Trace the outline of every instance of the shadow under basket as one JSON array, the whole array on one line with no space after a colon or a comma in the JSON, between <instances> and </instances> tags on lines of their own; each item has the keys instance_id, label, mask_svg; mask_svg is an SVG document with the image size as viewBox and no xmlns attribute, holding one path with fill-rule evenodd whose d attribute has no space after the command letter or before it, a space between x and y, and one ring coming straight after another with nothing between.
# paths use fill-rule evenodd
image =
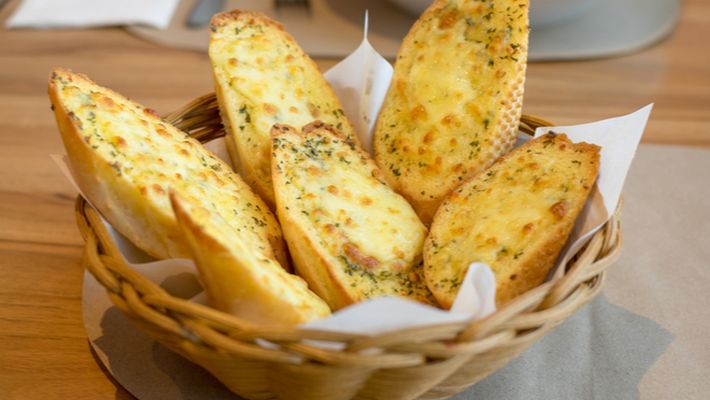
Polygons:
<instances>
[{"instance_id":1,"label":"shadow under basket","mask_svg":"<svg viewBox=\"0 0 710 400\"><path fill-rule=\"evenodd\" d=\"M443 399L462 391L505 365L598 294L604 281L605 271L618 257L622 241L619 210L566 265L558 269L551 280L515 299L493 314L479 321L444 324L401 330L370 336L286 328L267 328L259 327L228 314L172 296L161 288L126 265L97 213L82 197L75 202L78 225L86 243L84 265L106 289L113 303L145 333L167 347L209 371L232 391L247 399L306 399L310 400L367 399ZM215 97L211 94L197 99L182 109L167 116L167 120L204 143L224 134ZM519 129L531 135L537 127L553 125L539 118L523 115ZM314 346L306 340L341 341L345 346L339 350ZM267 348L258 344L259 339L276 344Z\"/></svg>"}]
</instances>

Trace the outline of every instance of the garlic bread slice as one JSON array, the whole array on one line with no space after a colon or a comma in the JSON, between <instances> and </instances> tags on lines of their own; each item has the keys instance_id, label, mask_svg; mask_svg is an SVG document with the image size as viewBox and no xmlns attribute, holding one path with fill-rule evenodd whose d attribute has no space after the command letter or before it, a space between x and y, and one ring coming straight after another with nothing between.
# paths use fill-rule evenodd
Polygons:
<instances>
[{"instance_id":1,"label":"garlic bread slice","mask_svg":"<svg viewBox=\"0 0 710 400\"><path fill-rule=\"evenodd\" d=\"M374 161L347 138L328 125L316 122L305 127L299 132L290 126L276 125L272 131L272 169L278 216L283 225L285 237L298 272L309 284L311 288L335 310L365 299L387 295L401 296L424 302L433 301L421 274L421 250L427 231L407 201L385 184Z\"/></svg>"},{"instance_id":2,"label":"garlic bread slice","mask_svg":"<svg viewBox=\"0 0 710 400\"><path fill-rule=\"evenodd\" d=\"M195 140L157 116L155 112L95 83L84 76L64 69L55 69L49 80L49 93L56 119L77 183L89 200L117 230L150 255L159 258L176 258L189 256L190 252L178 229L168 196L170 187L183 197L217 213L233 228L252 234L261 251L287 265L286 251L279 225L267 206L231 168Z\"/></svg>"},{"instance_id":3,"label":"garlic bread slice","mask_svg":"<svg viewBox=\"0 0 710 400\"><path fill-rule=\"evenodd\" d=\"M234 315L248 321L263 325L294 325L325 317L331 313L325 302L308 289L306 282L298 276L290 274L283 269L277 261L258 249L260 244L252 233L236 230L216 213L196 204L189 203L172 191L170 198L178 223L190 248L211 306L217 309Z\"/></svg>"},{"instance_id":4,"label":"garlic bread slice","mask_svg":"<svg viewBox=\"0 0 710 400\"><path fill-rule=\"evenodd\" d=\"M341 104L328 83L323 77L315 64L302 50L291 36L283 30L282 26L260 13L239 11L219 13L212 18L209 54L212 65L217 96L224 125L227 131L232 157L247 182L272 206L274 200L270 166L271 143L270 132L273 125L279 123L301 126L318 119L334 125L352 140L357 140L352 126L345 115Z\"/></svg>"},{"instance_id":5,"label":"garlic bread slice","mask_svg":"<svg viewBox=\"0 0 710 400\"><path fill-rule=\"evenodd\" d=\"M468 267L473 262L485 262L492 268L496 279L496 303L501 305L543 282L568 237L581 210L594 184L599 168L599 146L585 143L573 143L564 135L547 134L522 145L498 161L488 170L454 190L442 204L436 214L424 248L425 273L427 284L440 304L447 308L451 306Z\"/></svg>"},{"instance_id":6,"label":"garlic bread slice","mask_svg":"<svg viewBox=\"0 0 710 400\"><path fill-rule=\"evenodd\" d=\"M375 158L389 184L408 199L424 223L428 225L443 198L464 181L486 169L500 156L510 150L515 141L521 111L527 54L528 33L527 0L481 1L470 0L437 0L424 12L405 38L397 56L393 78L378 118L374 135Z\"/></svg>"}]
</instances>

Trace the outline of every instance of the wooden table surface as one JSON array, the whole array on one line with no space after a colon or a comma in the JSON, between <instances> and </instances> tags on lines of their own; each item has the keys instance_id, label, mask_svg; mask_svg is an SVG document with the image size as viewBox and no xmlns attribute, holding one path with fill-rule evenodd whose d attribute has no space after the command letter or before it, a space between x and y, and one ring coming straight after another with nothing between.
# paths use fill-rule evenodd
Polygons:
<instances>
[{"instance_id":1,"label":"wooden table surface","mask_svg":"<svg viewBox=\"0 0 710 400\"><path fill-rule=\"evenodd\" d=\"M75 193L47 156L64 151L46 97L46 80L51 67L64 66L87 74L98 82L162 112L173 110L199 95L211 91L212 83L207 55L160 47L140 40L117 28L87 30L43 31L0 31L0 397L6 399L133 398L111 380L94 361L83 329L80 298L83 271L80 263L82 241L75 226L73 207ZM710 147L710 3L705 0L686 0L677 30L664 42L635 54L618 58L580 62L537 63L529 65L525 101L525 112L542 116L562 124L579 123L630 112L650 102L656 104L643 141L650 142ZM332 65L333 60L318 60L322 69ZM2 10L1 21L10 10Z\"/></svg>"}]
</instances>

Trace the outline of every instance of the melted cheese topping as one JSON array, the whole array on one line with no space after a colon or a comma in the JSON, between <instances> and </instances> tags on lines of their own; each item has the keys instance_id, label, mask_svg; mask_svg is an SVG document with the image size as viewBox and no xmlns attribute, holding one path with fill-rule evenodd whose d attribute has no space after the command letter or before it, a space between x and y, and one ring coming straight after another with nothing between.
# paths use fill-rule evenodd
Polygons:
<instances>
[{"instance_id":1,"label":"melted cheese topping","mask_svg":"<svg viewBox=\"0 0 710 400\"><path fill-rule=\"evenodd\" d=\"M195 255L201 278L205 286L211 304L216 308L235 315L246 320L262 324L297 324L326 316L331 313L326 303L309 290L305 282L298 276L289 274L274 260L242 240L242 236L236 233L233 228L217 214L195 205L190 205L176 197L174 201L178 220L188 236Z\"/></svg>"},{"instance_id":2,"label":"melted cheese topping","mask_svg":"<svg viewBox=\"0 0 710 400\"><path fill-rule=\"evenodd\" d=\"M460 1L438 2L424 14L406 38L396 62L393 80L378 121L374 146L377 160L388 180L411 199L437 200L466 179L486 168L511 144L516 132L517 116L513 122L508 113L519 115L520 110L515 97L522 95L527 43L527 0L509 0L505 1Z\"/></svg>"},{"instance_id":3,"label":"melted cheese topping","mask_svg":"<svg viewBox=\"0 0 710 400\"><path fill-rule=\"evenodd\" d=\"M81 77L66 72L56 74L53 78L58 87L61 101L84 141L95 153L97 157L112 166L116 175L137 189L146 202L152 205L156 213L162 213L169 218L175 218L169 200L168 192L171 188L190 201L200 204L218 214L252 246L270 257L275 257L269 240L281 240L280 228L265 204L258 198L230 167L206 149L198 142L160 118L151 110L132 102Z\"/></svg>"},{"instance_id":4,"label":"melted cheese topping","mask_svg":"<svg viewBox=\"0 0 710 400\"><path fill-rule=\"evenodd\" d=\"M242 165L247 164L244 172L249 183L259 188L262 195L269 200L273 199L270 168L270 128L278 122L296 126L303 126L315 120L320 120L333 125L344 132L348 137L355 138L353 129L344 114L341 104L312 61L280 27L265 17L250 13L241 13L232 18L217 19L217 24L213 25L209 50L216 82L219 87L226 114L230 122L228 127L236 143Z\"/></svg>"},{"instance_id":5,"label":"melted cheese topping","mask_svg":"<svg viewBox=\"0 0 710 400\"><path fill-rule=\"evenodd\" d=\"M351 143L336 136L323 128L302 135L292 132L281 132L273 139L274 175L277 199L321 252L344 287L358 300L383 295L401 295L428 302L429 295L420 276L418 264L426 230L409 204L379 179L379 171L373 161Z\"/></svg>"},{"instance_id":6,"label":"melted cheese topping","mask_svg":"<svg viewBox=\"0 0 710 400\"><path fill-rule=\"evenodd\" d=\"M547 135L518 148L478 177L466 183L452 193L442 205L435 219L425 246L425 270L430 287L437 298L453 299L471 262L485 262L492 268L499 284L507 280L515 280L518 267L539 255L540 247L548 241L558 226L571 226L584 204L596 177L598 166L598 147L586 144L573 144L564 136ZM558 240L566 241L566 236Z\"/></svg>"}]
</instances>

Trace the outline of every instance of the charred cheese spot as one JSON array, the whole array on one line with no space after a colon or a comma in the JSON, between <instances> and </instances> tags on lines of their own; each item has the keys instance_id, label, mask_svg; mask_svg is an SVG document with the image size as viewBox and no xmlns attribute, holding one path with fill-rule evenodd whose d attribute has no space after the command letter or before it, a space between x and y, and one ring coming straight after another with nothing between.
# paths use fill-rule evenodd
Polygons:
<instances>
[{"instance_id":1,"label":"charred cheese spot","mask_svg":"<svg viewBox=\"0 0 710 400\"><path fill-rule=\"evenodd\" d=\"M145 114L150 117L155 117L160 118L160 116L154 109L148 108L144 108L143 110L144 114ZM146 121L144 122L149 122L147 121Z\"/></svg>"},{"instance_id":2,"label":"charred cheese spot","mask_svg":"<svg viewBox=\"0 0 710 400\"><path fill-rule=\"evenodd\" d=\"M108 109L113 108L116 106L115 102L109 97L108 96L98 95L97 101L99 105L103 107ZM146 112L148 113L151 111L148 109L146 109Z\"/></svg>"},{"instance_id":3,"label":"charred cheese spot","mask_svg":"<svg viewBox=\"0 0 710 400\"><path fill-rule=\"evenodd\" d=\"M428 116L426 110L423 105L420 104L416 106L411 110L410 115L411 119L415 120L420 119L424 119Z\"/></svg>"},{"instance_id":4,"label":"charred cheese spot","mask_svg":"<svg viewBox=\"0 0 710 400\"><path fill-rule=\"evenodd\" d=\"M534 224L532 223L528 223L524 225L522 229L523 233L527 234L527 233L531 232L534 226Z\"/></svg>"},{"instance_id":5,"label":"charred cheese spot","mask_svg":"<svg viewBox=\"0 0 710 400\"><path fill-rule=\"evenodd\" d=\"M277 107L272 104L268 103L264 103L263 102L262 107L265 113L270 115L274 115L278 112Z\"/></svg>"},{"instance_id":6,"label":"charred cheese spot","mask_svg":"<svg viewBox=\"0 0 710 400\"><path fill-rule=\"evenodd\" d=\"M159 126L155 127L155 132L159 135L164 137L165 138L172 139L173 137L165 128L163 125L157 125Z\"/></svg>"},{"instance_id":7,"label":"charred cheese spot","mask_svg":"<svg viewBox=\"0 0 710 400\"><path fill-rule=\"evenodd\" d=\"M163 189L161 185L157 184L153 184L152 187L153 191L157 193L159 195L165 195L165 191Z\"/></svg>"},{"instance_id":8,"label":"charred cheese spot","mask_svg":"<svg viewBox=\"0 0 710 400\"><path fill-rule=\"evenodd\" d=\"M112 144L116 147L117 147L121 148L126 146L127 144L126 140L123 137L119 136L114 136L111 140Z\"/></svg>"},{"instance_id":9,"label":"charred cheese spot","mask_svg":"<svg viewBox=\"0 0 710 400\"><path fill-rule=\"evenodd\" d=\"M557 219L561 219L565 217L569 211L568 208L569 207L567 202L563 200L562 200L553 204L550 208L550 210Z\"/></svg>"},{"instance_id":10,"label":"charred cheese spot","mask_svg":"<svg viewBox=\"0 0 710 400\"><path fill-rule=\"evenodd\" d=\"M455 8L451 8L443 14L440 18L438 28L444 30L453 27L459 18L459 11Z\"/></svg>"},{"instance_id":11,"label":"charred cheese spot","mask_svg":"<svg viewBox=\"0 0 710 400\"><path fill-rule=\"evenodd\" d=\"M372 204L373 202L374 201L370 198L366 196L362 196L360 199L360 204L363 206L368 206Z\"/></svg>"},{"instance_id":12,"label":"charred cheese spot","mask_svg":"<svg viewBox=\"0 0 710 400\"><path fill-rule=\"evenodd\" d=\"M376 258L363 253L356 244L348 243L344 243L343 248L344 252L349 259L353 262L366 268L371 270L374 269L380 265L380 262Z\"/></svg>"}]
</instances>

